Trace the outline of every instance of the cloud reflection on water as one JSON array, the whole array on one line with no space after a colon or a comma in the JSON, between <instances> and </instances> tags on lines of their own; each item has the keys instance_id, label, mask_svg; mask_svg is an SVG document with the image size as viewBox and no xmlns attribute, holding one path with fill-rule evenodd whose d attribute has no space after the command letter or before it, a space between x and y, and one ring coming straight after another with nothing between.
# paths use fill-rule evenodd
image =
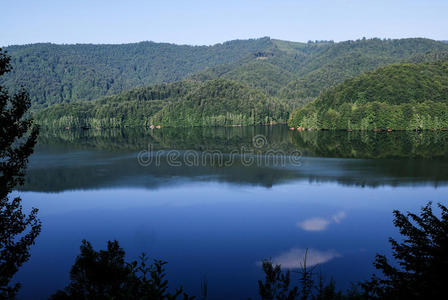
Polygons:
<instances>
[{"instance_id":1,"label":"cloud reflection on water","mask_svg":"<svg viewBox=\"0 0 448 300\"><path fill-rule=\"evenodd\" d=\"M346 216L346 212L342 211L328 218L318 217L310 218L303 221L297 223L297 226L302 229L306 231L322 231L326 229L332 223L334 223L339 224Z\"/></svg>"},{"instance_id":2,"label":"cloud reflection on water","mask_svg":"<svg viewBox=\"0 0 448 300\"><path fill-rule=\"evenodd\" d=\"M308 249L298 248L293 248L271 259L275 265L280 265L284 269L296 269L300 267L307 252L306 263L307 267L311 267L316 265L325 263L341 255L336 252L331 250L325 251L314 249Z\"/></svg>"}]
</instances>

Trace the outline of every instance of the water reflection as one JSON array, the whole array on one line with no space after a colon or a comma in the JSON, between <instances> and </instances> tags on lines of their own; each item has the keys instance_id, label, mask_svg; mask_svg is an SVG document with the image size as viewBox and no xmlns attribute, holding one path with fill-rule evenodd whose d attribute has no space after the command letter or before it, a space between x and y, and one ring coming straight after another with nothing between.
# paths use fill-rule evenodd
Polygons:
<instances>
[{"instance_id":1,"label":"water reflection","mask_svg":"<svg viewBox=\"0 0 448 300\"><path fill-rule=\"evenodd\" d=\"M170 283L184 286L189 293L200 296L200 283L205 275L209 283L210 299L240 299L255 298L257 294L257 282L263 275L257 262L272 257L284 265L295 269L305 249L310 249L310 256L326 276L333 276L342 289L350 287L350 282L366 279L373 270L372 261L375 253L389 249L387 238L397 234L392 224L392 209L415 211L427 201L445 201L448 188L435 189L431 187L368 188L348 187L333 183L319 184L308 184L304 182L291 182L287 184L277 184L269 188L213 182L196 182L188 184L153 189L141 188L113 188L78 191L66 191L62 193L18 192L24 200L24 207L38 206L43 225L43 230L33 250L32 259L22 269L16 280L23 283L23 299L48 299L48 295L67 285L70 270L82 239L90 240L97 248L102 247L107 240L118 239L131 259L135 259L143 252L168 261L168 271ZM338 220L342 211L347 215L339 224L332 223L323 231L304 231L296 226L297 222L314 217L332 218ZM45 266L45 276L42 276L42 266Z\"/></svg>"},{"instance_id":2,"label":"water reflection","mask_svg":"<svg viewBox=\"0 0 448 300\"><path fill-rule=\"evenodd\" d=\"M427 131L423 132L407 131L382 132L308 131L303 132L291 131L285 126L256 126L252 127L189 128L165 128L157 130L134 128L99 130L71 130L47 131L40 133L40 145L50 145L65 149L100 149L109 151L132 150L137 151L147 149L148 145L153 145L155 149L199 150L217 150L229 153L233 150L240 150L242 146L247 149L254 149L254 136L265 136L267 149L279 149L284 151L300 149L308 156L348 158L403 158L448 159L448 131Z\"/></svg>"},{"instance_id":3,"label":"water reflection","mask_svg":"<svg viewBox=\"0 0 448 300\"><path fill-rule=\"evenodd\" d=\"M191 294L200 295L199 284L206 275L212 299L235 299L253 297L257 294L257 281L263 275L257 262L270 257L285 268L296 268L309 248L308 266L320 264L325 275L334 276L341 288L348 288L351 282L367 278L373 269L371 263L375 253L388 248L387 238L396 234L391 222L393 209L415 211L427 201L445 201L447 188L434 188L448 183L446 132L393 132L389 134L345 132L293 132L282 126L274 127L138 130L81 131L43 132L28 169L25 187L17 193L25 199L24 207L38 206L44 226L29 263L23 267L17 279L23 283L23 299L45 298L67 284L70 267L79 251L80 241L85 238L101 248L107 240L118 239L132 260L143 252L168 261L170 284L183 285ZM194 167L170 165L164 158L159 165L141 166L136 156L150 144L157 150L197 151L217 150L226 155L242 147L265 156L272 148L288 153L299 150L303 153L299 165L291 164L280 166L270 162L247 166L238 158L228 167L207 162ZM253 144L254 137L260 135L266 137L266 145ZM46 266L46 276L42 276L42 266Z\"/></svg>"},{"instance_id":4,"label":"water reflection","mask_svg":"<svg viewBox=\"0 0 448 300\"><path fill-rule=\"evenodd\" d=\"M268 187L292 181L325 182L336 182L343 185L368 186L372 187L383 186L422 185L440 186L448 183L448 139L448 132L394 132L390 133L356 132L292 132L282 126L268 127L210 128L174 129L150 130L136 129L97 131L73 131L43 132L35 152L31 159L24 189L30 191L58 192L66 190L93 189L112 187L142 187L152 189L171 184L180 184L192 181L215 181L243 185L257 185ZM225 155L243 147L253 153L265 155L273 149L280 150L287 154L298 150L305 155L300 158L300 164L280 165L263 161L262 165L258 164L248 166L238 155L231 165L218 165L206 162L195 166L186 165L174 166L165 159L161 159L160 164L143 166L138 163L137 156L142 150L147 149L149 145L158 150L203 151L219 151ZM253 138L258 135L266 136L267 145L261 148L253 145Z\"/></svg>"},{"instance_id":5,"label":"water reflection","mask_svg":"<svg viewBox=\"0 0 448 300\"><path fill-rule=\"evenodd\" d=\"M331 223L335 223L338 224L346 217L346 213L342 211L328 218L319 217L309 218L303 221L297 223L297 226L302 229L306 231L322 231L326 229Z\"/></svg>"},{"instance_id":6,"label":"water reflection","mask_svg":"<svg viewBox=\"0 0 448 300\"><path fill-rule=\"evenodd\" d=\"M280 254L272 258L272 263L281 265L285 269L296 269L300 268L303 264L304 257L306 257L306 266L311 267L328 262L333 259L342 256L336 252L331 250L325 251L314 249L293 248L285 252Z\"/></svg>"}]
</instances>

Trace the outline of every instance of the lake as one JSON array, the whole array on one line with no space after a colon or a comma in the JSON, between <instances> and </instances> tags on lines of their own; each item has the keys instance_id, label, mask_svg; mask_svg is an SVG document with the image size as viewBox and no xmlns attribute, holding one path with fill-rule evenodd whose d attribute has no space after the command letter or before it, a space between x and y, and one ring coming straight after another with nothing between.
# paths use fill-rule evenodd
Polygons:
<instances>
[{"instance_id":1,"label":"lake","mask_svg":"<svg viewBox=\"0 0 448 300\"><path fill-rule=\"evenodd\" d=\"M31 259L20 270L15 279L22 283L21 297L25 299L44 299L68 283L69 273L83 239L91 241L95 249L104 249L108 240L118 240L126 252L128 259L136 259L143 251L153 258L166 259L170 287L182 285L189 294L200 296L201 281L206 277L210 299L244 299L257 296L257 280L263 278L260 263L263 259L270 259L294 271L308 248L308 264L317 266L326 280L334 278L339 288L346 289L352 282L367 279L374 270L372 263L376 253L390 254L388 237L399 237L392 223L392 210L416 211L429 201L446 203L448 192L448 132L399 132L383 133L291 131L284 126L139 130L135 129L43 132L30 161L25 185L14 193L22 196L24 208L38 207L43 229L31 251Z\"/></svg>"}]
</instances>

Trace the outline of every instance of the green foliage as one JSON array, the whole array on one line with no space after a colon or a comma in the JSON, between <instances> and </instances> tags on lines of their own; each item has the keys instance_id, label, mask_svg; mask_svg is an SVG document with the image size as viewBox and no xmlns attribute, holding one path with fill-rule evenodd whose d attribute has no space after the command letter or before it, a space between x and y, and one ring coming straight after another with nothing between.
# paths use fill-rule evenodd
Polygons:
<instances>
[{"instance_id":1,"label":"green foliage","mask_svg":"<svg viewBox=\"0 0 448 300\"><path fill-rule=\"evenodd\" d=\"M150 118L157 112L167 103L178 100L197 87L198 83L187 81L183 81L169 84L164 84L134 89L128 92L112 96L108 96L97 100L85 102L81 101L70 103L54 105L49 108L38 111L35 115L37 121L42 127L57 128L113 128L131 126L143 126L148 127L151 125Z\"/></svg>"},{"instance_id":2,"label":"green foliage","mask_svg":"<svg viewBox=\"0 0 448 300\"><path fill-rule=\"evenodd\" d=\"M448 60L448 50L441 50L443 51L437 50L431 50L429 51L424 53L420 53L413 56L408 60L409 63L413 63L432 62L444 61Z\"/></svg>"},{"instance_id":3,"label":"green foliage","mask_svg":"<svg viewBox=\"0 0 448 300\"><path fill-rule=\"evenodd\" d=\"M140 86L181 80L190 74L197 72L205 68L241 60L245 57L268 47L271 43L269 38L246 40L237 40L211 46L191 46L149 42L115 45L78 44L74 45L36 44L6 47L12 58L11 64L14 69L0 83L10 88L15 88L20 81L29 92L35 108L45 107L58 103L71 102L75 100L90 100L106 95L116 94Z\"/></svg>"},{"instance_id":4,"label":"green foliage","mask_svg":"<svg viewBox=\"0 0 448 300\"><path fill-rule=\"evenodd\" d=\"M296 74L301 67L302 62L308 53L303 49L299 51L293 51L289 50L286 52L279 49L274 41L269 48L251 55L240 61L229 64L216 66L212 68L208 68L189 77L194 80L205 81L219 78L223 78L241 82L248 86L262 90L270 95L277 95L279 90L288 84L292 79L296 78ZM286 45L292 42L281 41Z\"/></svg>"},{"instance_id":5,"label":"green foliage","mask_svg":"<svg viewBox=\"0 0 448 300\"><path fill-rule=\"evenodd\" d=\"M295 98L317 97L321 91L336 84L340 83L349 78L357 76L367 71L373 70L385 65L407 61L419 54L423 54L431 51L435 53L448 50L447 45L433 40L414 38L410 39L386 40L376 39L365 39L354 41L349 41L332 44L319 52L308 56L302 64L300 70L297 74L300 77L291 82L279 92L280 97ZM427 60L432 61L428 56Z\"/></svg>"},{"instance_id":6,"label":"green foliage","mask_svg":"<svg viewBox=\"0 0 448 300\"><path fill-rule=\"evenodd\" d=\"M202 83L198 82L186 81L137 89L126 93L89 102L78 102L56 105L36 113L36 119L41 126L53 128L108 128L128 126L145 126L158 125L175 127L248 125L285 123L288 117L289 107L285 102L272 98L261 92L232 81L219 79Z\"/></svg>"},{"instance_id":7,"label":"green foliage","mask_svg":"<svg viewBox=\"0 0 448 300\"><path fill-rule=\"evenodd\" d=\"M191 76L192 79L204 81L219 78L225 78L242 82L251 87L263 89L268 94L284 99L291 99L293 103L299 106L306 104L319 95L322 90L366 72L388 64L417 60L426 61L435 61L440 59L448 49L446 44L426 39L404 39L398 40L364 39L339 43L327 42L298 43L276 40L271 40L272 44L269 48L254 54L240 61L205 69Z\"/></svg>"},{"instance_id":8,"label":"green foliage","mask_svg":"<svg viewBox=\"0 0 448 300\"><path fill-rule=\"evenodd\" d=\"M378 39L351 41L336 43L330 41L299 43L262 38L254 40L233 41L208 47L181 46L148 42L122 45L64 45L42 44L7 47L12 55L13 71L1 81L7 86L16 87L18 80L23 80L30 92L36 109L50 107L36 113L36 118L44 127L97 127L149 126L154 123L169 126L209 126L266 124L284 122L290 116L282 112L306 105L325 88L383 65L404 61L440 61L448 50L448 44L425 39L382 40ZM383 78L373 80L353 81L353 90L360 86L366 89L356 95L358 100L352 108L353 116L347 105L343 114L335 107L327 107L326 112L320 107L309 106L305 109L311 113L304 116L293 112L290 124L296 124L300 121L308 127L338 129L342 128L359 129L398 125L388 121L390 115L402 115L402 108L388 108L381 105L359 107L374 93L379 96L374 101L383 102L382 95L412 99L426 96L425 100L439 101L433 95L443 92L445 81L440 81L431 94L421 94L419 85L410 93L407 83L426 86L433 74L423 72L410 81L398 81L391 85L370 85L374 81L382 82ZM208 84L219 79L236 81L259 92L258 101L251 98L248 102L231 100L227 95L219 101L206 101L200 98L204 105L194 105L199 96L194 93L205 86L212 89L231 89L233 87ZM436 119L431 116L412 115L406 126L417 129L429 125L437 128L444 126L444 109ZM411 72L418 72L409 66L410 70L390 70L397 76L407 76ZM160 84L142 88L131 89L137 86L180 80L190 78L173 84ZM384 114L383 120L375 120L378 106ZM253 92L240 92L240 97L246 97ZM321 98L328 97L329 93L324 93ZM348 94L353 98L346 84ZM208 95L211 100L217 97Z\"/></svg>"},{"instance_id":9,"label":"green foliage","mask_svg":"<svg viewBox=\"0 0 448 300\"><path fill-rule=\"evenodd\" d=\"M391 65L362 75L354 79L350 79L339 85L329 89L323 93L313 102L301 108L296 109L290 116L289 126L300 126L317 129L350 129L359 130L390 129L401 130L444 129L448 128L448 62L425 63Z\"/></svg>"},{"instance_id":10,"label":"green foliage","mask_svg":"<svg viewBox=\"0 0 448 300\"><path fill-rule=\"evenodd\" d=\"M206 82L186 96L184 100L170 103L160 111L152 118L152 122L163 126L182 127L207 126L232 126L255 125L262 125L280 123L286 122L288 115L288 107L284 102L274 98L272 98L261 92L247 87L242 84L232 81L221 79Z\"/></svg>"},{"instance_id":11,"label":"green foliage","mask_svg":"<svg viewBox=\"0 0 448 300\"><path fill-rule=\"evenodd\" d=\"M330 41L299 43L262 38L250 40L237 40L211 46L183 46L170 44L147 42L117 45L94 45L84 44L70 45L36 44L20 46L11 46L7 48L12 57L13 71L0 82L9 88L16 88L19 82L23 82L30 94L35 109L44 108L54 104L72 102L78 100L93 100L106 95L118 94L136 87L190 79L204 81L222 78L239 81L250 87L260 89L272 96L294 100L299 105L307 103L324 89L365 72L388 64L406 61L428 61L439 60L448 49L448 44L426 39L407 39L393 40L367 39L337 43Z\"/></svg>"},{"instance_id":12,"label":"green foliage","mask_svg":"<svg viewBox=\"0 0 448 300\"><path fill-rule=\"evenodd\" d=\"M148 264L148 259L146 255L142 254L139 261L125 262L125 252L119 245L117 241L108 241L107 250L95 251L90 243L83 239L80 249L81 253L77 258L70 272L70 284L63 290L57 291L50 299L144 299L173 300L182 295L182 300L193 299L184 293L182 287L178 288L174 294L168 293L168 282L164 268L166 262L159 260L154 260L152 264Z\"/></svg>"},{"instance_id":13,"label":"green foliage","mask_svg":"<svg viewBox=\"0 0 448 300\"><path fill-rule=\"evenodd\" d=\"M270 62L268 58L267 58L253 60L228 72L221 77L241 82L254 88L260 89L271 95L276 95L279 90L289 82L294 75L289 71L275 64Z\"/></svg>"}]
</instances>

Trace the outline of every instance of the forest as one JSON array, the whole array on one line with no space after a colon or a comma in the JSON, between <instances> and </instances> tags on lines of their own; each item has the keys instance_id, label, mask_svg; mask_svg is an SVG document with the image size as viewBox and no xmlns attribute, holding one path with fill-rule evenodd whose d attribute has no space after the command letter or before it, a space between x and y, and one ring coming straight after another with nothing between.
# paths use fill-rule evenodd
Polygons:
<instances>
[{"instance_id":1,"label":"forest","mask_svg":"<svg viewBox=\"0 0 448 300\"><path fill-rule=\"evenodd\" d=\"M152 116L162 108L165 104L176 100L183 97L193 89L198 86L198 83L187 81L166 84L154 85L146 87L137 88L121 94L103 97L99 99L90 101L77 101L70 103L57 104L45 109L37 110L35 113L36 120L41 126L49 128L110 128L134 126L150 126Z\"/></svg>"},{"instance_id":2,"label":"forest","mask_svg":"<svg viewBox=\"0 0 448 300\"><path fill-rule=\"evenodd\" d=\"M6 47L5 49L11 58L12 71L3 77L0 82L4 86L13 90L17 87L18 83L23 84L29 93L35 108L47 107L57 103L65 103L77 100L92 100L102 96L118 94L136 87L182 80L188 75L199 71L205 68L236 61L267 47L270 43L269 37L249 40L237 40L211 46L192 46L150 42L112 45L78 44L72 45L61 45L45 43Z\"/></svg>"},{"instance_id":3,"label":"forest","mask_svg":"<svg viewBox=\"0 0 448 300\"><path fill-rule=\"evenodd\" d=\"M197 89L186 96L185 100L178 101L165 106L152 118L152 122L163 126L184 127L207 126L231 126L254 125L270 125L278 123L286 123L288 115L288 107L284 102L270 97L259 91L247 87L243 84L223 79L216 79L218 80L207 81Z\"/></svg>"},{"instance_id":4,"label":"forest","mask_svg":"<svg viewBox=\"0 0 448 300\"><path fill-rule=\"evenodd\" d=\"M106 97L98 100L87 102L76 102L56 105L36 112L34 117L42 127L57 128L109 128L142 126L146 127L155 126L182 127L207 126L223 126L262 125L280 123L286 123L289 113L289 109L285 102L268 96L262 92L250 88L240 83L223 79L218 79L202 83L189 81L185 81L136 89L119 95Z\"/></svg>"},{"instance_id":5,"label":"forest","mask_svg":"<svg viewBox=\"0 0 448 300\"><path fill-rule=\"evenodd\" d=\"M258 39L231 41L211 46L184 46L150 42L116 45L99 45L81 44L71 45L37 44L7 47L6 50L11 57L12 72L3 76L0 83L12 90L18 89L18 83L24 83L32 101L32 110L39 124L45 127L74 128L104 128L159 125L164 126L224 126L286 123L288 119L291 126L299 125L311 128L344 129L362 129L391 128L395 129L444 128L443 116L437 116L437 120L429 121L413 112L436 110L443 115L446 110L443 103L428 94L416 105L402 102L400 107L385 107L384 102L389 100L377 98L356 108L349 125L347 117L339 118L340 110L333 108L315 115L314 104L306 105L318 98L315 103L329 101L327 89L332 88L343 82L379 68L394 64L417 64L441 61L448 59L448 44L428 39L417 38L405 39L364 39L336 43L332 41L319 41L304 43L277 40L267 37ZM391 95L392 97L406 95L406 79L398 80L390 88L400 88L402 95ZM377 110L384 114L382 120L371 121L366 115ZM387 72L391 76L410 76L406 72L393 68ZM420 65L423 73L415 80L429 80L422 68L433 68L428 65ZM390 117L398 109L401 119L394 116L395 123L391 123ZM416 85L412 90L418 94L424 88ZM321 124L314 124L316 115ZM409 122L409 115L416 116Z\"/></svg>"},{"instance_id":6,"label":"forest","mask_svg":"<svg viewBox=\"0 0 448 300\"><path fill-rule=\"evenodd\" d=\"M300 126L313 129L384 130L415 130L448 129L448 61L443 61L429 63L400 64L383 67L346 81L325 91L314 101L294 111L291 115L289 121L290 126Z\"/></svg>"}]
</instances>

